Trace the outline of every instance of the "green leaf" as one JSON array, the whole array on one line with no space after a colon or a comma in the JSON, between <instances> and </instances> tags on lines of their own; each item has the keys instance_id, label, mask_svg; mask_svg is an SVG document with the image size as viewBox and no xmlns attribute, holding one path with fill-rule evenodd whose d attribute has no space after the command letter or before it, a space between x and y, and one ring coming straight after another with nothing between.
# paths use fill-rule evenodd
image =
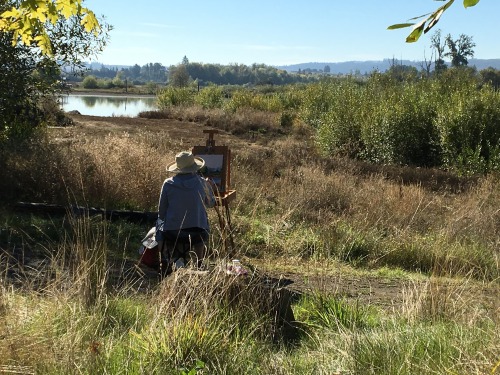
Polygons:
<instances>
[{"instance_id":1,"label":"green leaf","mask_svg":"<svg viewBox=\"0 0 500 375\"><path fill-rule=\"evenodd\" d=\"M388 27L388 30L392 30L397 29L409 27L414 25L414 23L401 23L399 24L395 24Z\"/></svg>"},{"instance_id":2,"label":"green leaf","mask_svg":"<svg viewBox=\"0 0 500 375\"><path fill-rule=\"evenodd\" d=\"M449 0L446 4L438 9L438 12L441 8L442 9L446 10L447 9L453 4L455 0Z\"/></svg>"},{"instance_id":3,"label":"green leaf","mask_svg":"<svg viewBox=\"0 0 500 375\"><path fill-rule=\"evenodd\" d=\"M421 19L421 18L429 16L432 13L426 13L426 14L410 18L410 20L414 20Z\"/></svg>"},{"instance_id":4,"label":"green leaf","mask_svg":"<svg viewBox=\"0 0 500 375\"><path fill-rule=\"evenodd\" d=\"M464 0L463 3L464 7L466 8L475 6L480 0Z\"/></svg>"},{"instance_id":5,"label":"green leaf","mask_svg":"<svg viewBox=\"0 0 500 375\"><path fill-rule=\"evenodd\" d=\"M414 28L414 30L410 33L406 39L407 44L408 43L412 43L415 42L419 39L423 32L426 20L424 20Z\"/></svg>"}]
</instances>

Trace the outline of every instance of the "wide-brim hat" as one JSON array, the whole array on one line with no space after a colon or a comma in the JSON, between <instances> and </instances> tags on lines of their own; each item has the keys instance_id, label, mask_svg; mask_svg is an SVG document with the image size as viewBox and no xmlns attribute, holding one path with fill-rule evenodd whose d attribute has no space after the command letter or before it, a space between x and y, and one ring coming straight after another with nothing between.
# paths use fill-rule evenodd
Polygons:
<instances>
[{"instance_id":1,"label":"wide-brim hat","mask_svg":"<svg viewBox=\"0 0 500 375\"><path fill-rule=\"evenodd\" d=\"M199 157L195 157L191 152L187 151L182 151L176 155L174 163L168 164L166 168L167 172L183 174L188 173L192 173L196 172L200 169L205 165L205 161Z\"/></svg>"}]
</instances>

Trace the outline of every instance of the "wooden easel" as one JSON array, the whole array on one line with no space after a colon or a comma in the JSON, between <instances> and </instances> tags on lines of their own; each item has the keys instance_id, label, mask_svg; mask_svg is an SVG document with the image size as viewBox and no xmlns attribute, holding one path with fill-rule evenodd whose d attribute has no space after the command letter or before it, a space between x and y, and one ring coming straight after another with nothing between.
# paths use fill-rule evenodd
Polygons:
<instances>
[{"instance_id":1,"label":"wooden easel","mask_svg":"<svg viewBox=\"0 0 500 375\"><path fill-rule=\"evenodd\" d=\"M216 185L214 192L217 202L215 207L218 217L222 238L227 256L232 257L234 250L234 243L232 233L230 210L229 203L236 198L236 191L230 189L230 179L231 175L230 166L231 150L226 146L215 146L214 134L218 134L218 130L203 130L203 133L209 134L205 146L194 146L192 150L193 154L204 159L207 165L201 171L202 175L211 179Z\"/></svg>"}]
</instances>

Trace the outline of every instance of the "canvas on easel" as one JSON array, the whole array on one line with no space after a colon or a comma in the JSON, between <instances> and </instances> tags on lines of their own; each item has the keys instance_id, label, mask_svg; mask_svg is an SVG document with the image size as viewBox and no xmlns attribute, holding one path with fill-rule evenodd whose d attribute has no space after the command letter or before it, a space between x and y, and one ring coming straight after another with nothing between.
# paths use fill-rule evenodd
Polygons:
<instances>
[{"instance_id":1,"label":"canvas on easel","mask_svg":"<svg viewBox=\"0 0 500 375\"><path fill-rule=\"evenodd\" d=\"M198 157L202 158L205 162L204 167L200 170L200 174L211 179L215 183L217 187L218 192L223 193L227 190L226 187L226 181L224 163L225 154L194 154Z\"/></svg>"},{"instance_id":2,"label":"canvas on easel","mask_svg":"<svg viewBox=\"0 0 500 375\"><path fill-rule=\"evenodd\" d=\"M200 170L200 174L211 179L215 184L217 188L216 195L220 198L226 200L230 197L234 197L234 192L230 188L230 160L231 154L230 149L226 146L219 146L215 145L214 134L218 134L217 130L204 130L203 132L209 135L205 146L193 146L192 153L196 156L202 158L205 162L205 166Z\"/></svg>"}]
</instances>

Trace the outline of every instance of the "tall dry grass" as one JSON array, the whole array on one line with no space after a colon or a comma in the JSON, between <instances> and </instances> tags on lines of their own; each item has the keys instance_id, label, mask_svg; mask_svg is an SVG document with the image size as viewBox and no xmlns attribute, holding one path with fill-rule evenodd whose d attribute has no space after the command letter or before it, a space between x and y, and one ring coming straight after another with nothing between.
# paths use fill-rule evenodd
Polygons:
<instances>
[{"instance_id":1,"label":"tall dry grass","mask_svg":"<svg viewBox=\"0 0 500 375\"><path fill-rule=\"evenodd\" d=\"M317 304L303 299L294 306L295 312L302 311L307 326L295 347L281 348L269 293L252 282L239 288L235 280L215 272L205 277L178 273L152 290L144 290L143 280L130 269L112 269L109 254L138 259L124 244L140 241L138 236L123 241L121 229L92 217L74 217L42 246L48 261L13 272L10 253L19 246L31 246L26 235L8 239L10 228L22 224L17 217L2 225L0 233L0 371L34 373L183 373L190 372L225 374L370 373L379 374L494 373L500 347L498 305L484 294L498 291L500 222L498 177L493 175L468 180L439 170L375 166L346 159L325 157L318 153L313 139L304 124L294 123L291 136L279 136L274 117L241 112L241 123L224 124L227 118L214 116L201 119L219 126L244 126L246 138L264 140L245 147L233 147L232 180L238 199L231 204L236 254L249 261L260 257L267 264L295 263L299 272L318 260L338 267L341 263L367 270L390 267L428 274L423 283L418 276L404 291L403 304L365 316L357 300L352 305L325 288ZM0 184L3 200L42 200L54 203L75 203L108 208L156 209L159 191L165 175L164 167L185 144L183 140L146 131L132 135L116 135L60 141L44 138L3 151ZM215 211L209 211L214 233L211 245L213 253L223 255ZM192 119L198 121L199 112L192 110ZM342 283L342 272L337 270L337 276Z\"/></svg>"},{"instance_id":2,"label":"tall dry grass","mask_svg":"<svg viewBox=\"0 0 500 375\"><path fill-rule=\"evenodd\" d=\"M317 153L313 138L297 133L291 136L268 139L266 144L233 149L232 180L239 199L231 205L238 251L241 255L264 256L283 255L310 258L332 257L359 265L374 267L388 266L429 273L436 272L447 276L472 274L479 279L494 280L499 277L500 195L497 176L492 175L473 180L450 175L446 178L443 171L421 170L421 182L415 182L418 170L406 168L388 170L348 160L327 158ZM178 151L186 147L181 139L173 139L167 134L158 134L145 131L134 135L108 135L102 138L77 139L70 143L55 144L47 140L32 143L24 152L8 158L7 180L9 184L5 191L20 199L78 203L116 209L122 208L151 211L156 209L161 184L166 175L164 167ZM211 210L211 221L215 230L218 220L217 215Z\"/></svg>"},{"instance_id":3,"label":"tall dry grass","mask_svg":"<svg viewBox=\"0 0 500 375\"><path fill-rule=\"evenodd\" d=\"M491 176L480 179L473 185L464 181L463 186L470 186L460 191L456 190L456 180L436 186L438 178L442 179L441 172L436 171L434 178L428 171L421 172L426 179L425 184L405 182L404 174L395 180L381 168L378 172L372 168L369 172L355 162L338 160L335 165L316 155L313 146L302 140L286 139L275 142L267 148L239 151L235 158L235 183L239 188L240 201L235 213L242 216L242 229L261 255L278 253L291 255L308 254L312 251L303 252L304 240L291 243L286 239L301 237L314 243L314 255L319 257L331 255L373 266L386 265L430 273L439 272L443 275L468 275L471 271L477 278L492 280L498 278L499 260L498 247L500 214L498 210L499 194L497 177Z\"/></svg>"},{"instance_id":4,"label":"tall dry grass","mask_svg":"<svg viewBox=\"0 0 500 375\"><path fill-rule=\"evenodd\" d=\"M181 373L200 366L210 373L246 373L250 368L248 363L255 363L254 368L259 368L260 355L271 356L273 343L282 338L282 324L279 318L280 292L256 274L248 278L238 278L226 275L224 261L220 262L211 273L188 270L181 270L163 281L157 288L145 291L132 281L143 277L139 271L132 275L126 270L112 270L106 260L108 237L105 222L88 217L72 218L65 241L47 247L48 261L40 263L38 268L25 273L19 272L23 265L14 264L14 259L1 259L2 269L12 269L19 279L20 288L11 284L11 277L4 275L0 281L0 351L0 372L45 373L81 373L85 374L108 373L116 374L147 373L154 374ZM111 283L110 272L128 272L129 284L119 286Z\"/></svg>"}]
</instances>

